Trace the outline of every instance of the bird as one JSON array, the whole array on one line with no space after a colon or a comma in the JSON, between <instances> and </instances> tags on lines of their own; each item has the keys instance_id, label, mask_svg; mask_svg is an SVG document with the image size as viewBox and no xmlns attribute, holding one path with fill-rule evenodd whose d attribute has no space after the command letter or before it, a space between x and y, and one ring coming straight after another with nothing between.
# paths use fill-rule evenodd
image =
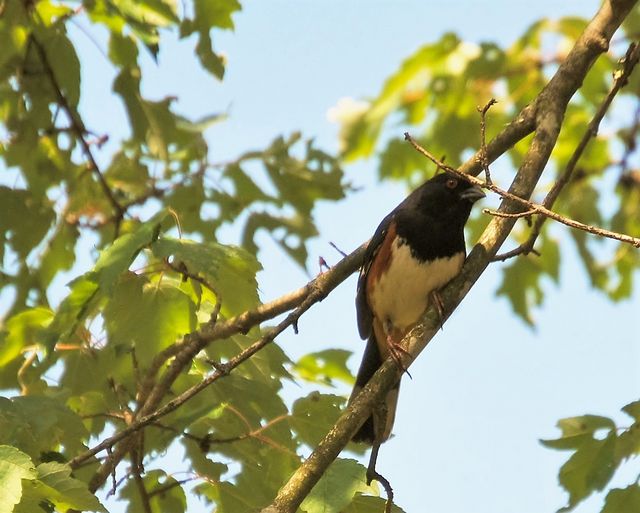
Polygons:
<instances>
[{"instance_id":1,"label":"bird","mask_svg":"<svg viewBox=\"0 0 640 513\"><path fill-rule=\"evenodd\" d=\"M447 171L435 176L418 187L381 221L367 247L357 283L356 307L359 336L367 341L363 357L349 401L353 400L390 354L400 364L400 353L406 352L399 343L418 321L432 301L442 319L442 303L437 292L460 272L466 256L464 229L474 203L485 195L481 188ZM389 438L394 422L400 382L385 397L386 415L372 414L352 437L353 442L381 443Z\"/></svg>"}]
</instances>

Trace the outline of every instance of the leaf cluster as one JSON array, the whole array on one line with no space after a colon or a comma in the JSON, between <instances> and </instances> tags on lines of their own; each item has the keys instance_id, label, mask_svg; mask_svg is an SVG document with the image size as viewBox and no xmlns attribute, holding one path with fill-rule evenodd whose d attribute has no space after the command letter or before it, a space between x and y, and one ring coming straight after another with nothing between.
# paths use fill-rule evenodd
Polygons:
<instances>
[{"instance_id":1,"label":"leaf cluster","mask_svg":"<svg viewBox=\"0 0 640 513\"><path fill-rule=\"evenodd\" d=\"M558 450L571 451L572 455L561 468L559 474L560 485L570 494L567 506L558 511L568 511L572 509L591 494L605 489L618 469L629 459L640 454L640 401L635 401L621 408L632 420L630 425L618 427L613 420L607 417L587 415L562 419L557 423L562 435L556 439L541 441L545 446ZM607 491L603 513L625 513L638 510L640 506L640 487L636 481L625 488L614 488Z\"/></svg>"},{"instance_id":2,"label":"leaf cluster","mask_svg":"<svg viewBox=\"0 0 640 513\"><path fill-rule=\"evenodd\" d=\"M5 177L0 182L0 289L4 301L0 349L0 427L0 511L104 510L89 484L97 468L110 458L104 453L72 467L69 463L97 441L128 425L162 378L169 384L158 406L201 382L213 370L211 362L226 362L263 335L258 327L217 341L183 364L182 372L172 373L173 359L203 327L225 321L260 305L256 276L259 270L257 234L266 231L299 266L307 265L307 242L318 233L312 211L319 200L339 201L348 190L339 161L296 132L222 164L211 159L205 131L214 123L223 123L226 116L214 113L192 120L178 113L176 98L148 99L143 92L142 51L157 59L164 36L172 32L185 41L196 38L195 56L215 80L224 78L225 59L213 46L218 31L234 29L233 16L241 7L236 0L177 2L170 0L90 0L80 3L43 0L38 2L0 2L0 134L0 159ZM129 453L124 483L116 483L118 496L129 502L129 511L185 511L187 489L222 512L250 511L269 502L304 454L334 422L345 400L330 393L313 392L289 405L280 397L284 381L296 378L328 383L333 379L351 380L342 352L306 356L298 366L273 343L231 374L146 430ZM83 120L83 66L68 26L78 20L105 36L104 54L115 76L111 88L125 109L130 133L117 142ZM346 459L329 476L341 491L331 500L335 511L344 510L357 492L376 492L363 484L363 467ZM166 470L157 460L167 449L184 453L184 466ZM219 240L227 227L239 234L237 246ZM61 277L73 278L64 297L58 298ZM370 509L379 504L377 497L369 497ZM318 510L317 501L305 511Z\"/></svg>"}]
</instances>

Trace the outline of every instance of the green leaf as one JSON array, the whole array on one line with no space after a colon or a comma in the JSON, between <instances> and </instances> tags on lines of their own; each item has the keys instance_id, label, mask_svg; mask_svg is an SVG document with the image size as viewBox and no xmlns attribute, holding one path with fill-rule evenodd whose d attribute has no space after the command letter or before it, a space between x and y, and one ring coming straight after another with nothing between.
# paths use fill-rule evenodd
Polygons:
<instances>
[{"instance_id":1,"label":"green leaf","mask_svg":"<svg viewBox=\"0 0 640 513\"><path fill-rule=\"evenodd\" d=\"M196 52L204 68L219 79L223 79L224 71L224 61L222 57L213 51L210 31L215 28L228 29L234 29L232 14L236 11L241 9L241 5L235 0L220 0L213 2L206 0L194 0L195 15L193 20L186 19L181 26L181 37L186 37L197 31L200 37L196 46Z\"/></svg>"},{"instance_id":2,"label":"green leaf","mask_svg":"<svg viewBox=\"0 0 640 513\"><path fill-rule=\"evenodd\" d=\"M172 256L176 265L184 264L189 271L199 275L209 282L214 289L221 296L217 299L222 302L223 311L229 315L238 314L258 304L257 285L255 274L261 267L257 259L241 248L219 244L214 242L200 243L192 241L167 238L163 238L154 242L151 249L156 257L162 259Z\"/></svg>"},{"instance_id":3,"label":"green leaf","mask_svg":"<svg viewBox=\"0 0 640 513\"><path fill-rule=\"evenodd\" d=\"M105 308L103 314L110 344L135 348L136 357L143 367L147 367L155 355L184 335L196 329L195 306L186 294L177 288L163 281L159 283L149 283L146 278L129 272L121 278Z\"/></svg>"},{"instance_id":4,"label":"green leaf","mask_svg":"<svg viewBox=\"0 0 640 513\"><path fill-rule=\"evenodd\" d=\"M48 330L46 342L51 352L59 338L70 337L78 327L89 315L99 300L111 294L121 274L125 272L142 249L150 244L157 236L160 229L160 225L169 213L164 210L155 215L148 221L139 225L131 232L120 237L109 247L101 252L94 268L72 282L70 294L62 301Z\"/></svg>"},{"instance_id":5,"label":"green leaf","mask_svg":"<svg viewBox=\"0 0 640 513\"><path fill-rule=\"evenodd\" d=\"M604 507L601 513L631 513L640 511L640 486L637 484L633 484L623 489L613 489L609 491L606 497Z\"/></svg>"},{"instance_id":6,"label":"green leaf","mask_svg":"<svg viewBox=\"0 0 640 513\"><path fill-rule=\"evenodd\" d=\"M186 510L186 498L184 490L178 481L164 471L156 469L146 472L143 477L143 485L150 499L151 510L159 512L184 513ZM140 492L134 479L130 479L120 492L120 497L128 500L127 512L131 513L144 511L144 507L140 496Z\"/></svg>"},{"instance_id":7,"label":"green leaf","mask_svg":"<svg viewBox=\"0 0 640 513\"><path fill-rule=\"evenodd\" d=\"M94 280L95 275L91 272L90 274L82 276L72 281L70 285L71 289L70 294L63 300L58 308L52 321L43 335L43 340L49 352L49 358L52 358L53 353L56 343L61 339L72 338L79 326L91 312L91 307L95 305L94 301L99 295L99 286Z\"/></svg>"},{"instance_id":8,"label":"green leaf","mask_svg":"<svg viewBox=\"0 0 640 513\"><path fill-rule=\"evenodd\" d=\"M96 274L97 282L106 294L110 293L115 285L119 276L127 270L140 251L155 240L160 230L160 225L169 215L166 210L162 210L147 221L142 223L131 232L120 237L106 250L102 251L92 272Z\"/></svg>"},{"instance_id":9,"label":"green leaf","mask_svg":"<svg viewBox=\"0 0 640 513\"><path fill-rule=\"evenodd\" d=\"M96 496L89 491L86 483L71 477L71 468L67 465L56 462L48 462L38 465L37 470L37 478L41 487L41 490L45 497L61 510L74 509L86 511L107 511L100 503Z\"/></svg>"},{"instance_id":10,"label":"green leaf","mask_svg":"<svg viewBox=\"0 0 640 513\"><path fill-rule=\"evenodd\" d=\"M632 417L635 421L640 422L640 399L639 401L635 401L624 406L621 411L623 411Z\"/></svg>"},{"instance_id":11,"label":"green leaf","mask_svg":"<svg viewBox=\"0 0 640 513\"><path fill-rule=\"evenodd\" d=\"M380 513L385 511L386 500L380 497L356 493L356 494L351 502L341 513ZM391 513L404 513L404 510L402 509L394 503L391 508Z\"/></svg>"},{"instance_id":12,"label":"green leaf","mask_svg":"<svg viewBox=\"0 0 640 513\"><path fill-rule=\"evenodd\" d=\"M197 485L194 489L194 493L199 496L204 498L208 501L216 504L216 513L248 513L260 510L263 505L256 501L255 496L251 493L247 493L236 485L227 481L220 482L205 482Z\"/></svg>"},{"instance_id":13,"label":"green leaf","mask_svg":"<svg viewBox=\"0 0 640 513\"><path fill-rule=\"evenodd\" d=\"M290 421L290 425L297 435L301 442L305 443L314 448L324 437L337 420L342 412L345 401L344 397L328 394L324 394L314 391L307 396L299 399L293 404Z\"/></svg>"},{"instance_id":14,"label":"green leaf","mask_svg":"<svg viewBox=\"0 0 640 513\"><path fill-rule=\"evenodd\" d=\"M42 255L38 273L40 286L43 290L47 288L53 279L59 272L69 270L73 265L76 259L75 248L80 234L78 228L65 222L59 222L56 231L53 236L48 242L47 247Z\"/></svg>"},{"instance_id":15,"label":"green leaf","mask_svg":"<svg viewBox=\"0 0 640 513\"><path fill-rule=\"evenodd\" d=\"M176 12L176 6L174 2L163 0L114 0L114 4L118 6L121 12L127 17L129 22L135 20L137 27L138 24L159 27L167 26L171 24L177 23L179 19Z\"/></svg>"},{"instance_id":16,"label":"green leaf","mask_svg":"<svg viewBox=\"0 0 640 513\"><path fill-rule=\"evenodd\" d=\"M320 480L300 505L300 509L308 513L340 513L350 503L357 492L369 492L373 490L365 483L365 468L355 460L347 459L337 459L325 472Z\"/></svg>"},{"instance_id":17,"label":"green leaf","mask_svg":"<svg viewBox=\"0 0 640 513\"><path fill-rule=\"evenodd\" d=\"M183 438L182 445L183 443L186 456L193 471L202 476L206 476L209 480L216 481L220 481L222 475L228 471L228 466L215 460L207 455L198 444L192 440L188 440Z\"/></svg>"},{"instance_id":18,"label":"green leaf","mask_svg":"<svg viewBox=\"0 0 640 513\"><path fill-rule=\"evenodd\" d=\"M110 407L103 391L87 390L82 395L70 397L67 402L68 407L82 419L85 426L91 434L100 434L105 427L106 419L103 412L110 411ZM98 376L94 374L88 373L95 380Z\"/></svg>"},{"instance_id":19,"label":"green leaf","mask_svg":"<svg viewBox=\"0 0 640 513\"><path fill-rule=\"evenodd\" d=\"M55 219L50 203L47 198L39 198L33 195L31 191L15 189L11 189L5 186L0 186L0 202L3 206L3 214L0 219L0 252L4 250L4 245L7 241L23 261L45 236Z\"/></svg>"},{"instance_id":20,"label":"green leaf","mask_svg":"<svg viewBox=\"0 0 640 513\"><path fill-rule=\"evenodd\" d=\"M19 502L22 496L22 479L27 479L31 480L36 478L36 471L30 457L14 447L6 445L0 445L0 513L11 513L13 510L13 506Z\"/></svg>"},{"instance_id":21,"label":"green leaf","mask_svg":"<svg viewBox=\"0 0 640 513\"><path fill-rule=\"evenodd\" d=\"M66 454L72 456L85 449L83 442L87 437L88 433L80 418L59 401L49 397L33 395L8 399L0 397L0 443L14 445L35 459L40 457L41 453L56 450L60 444L64 446Z\"/></svg>"},{"instance_id":22,"label":"green leaf","mask_svg":"<svg viewBox=\"0 0 640 513\"><path fill-rule=\"evenodd\" d=\"M583 442L565 464L561 468L559 474L560 484L568 491L570 496L568 505L559 511L569 511L593 492L602 490L609 482L616 468L615 451L617 436L612 430L604 440L588 439Z\"/></svg>"},{"instance_id":23,"label":"green leaf","mask_svg":"<svg viewBox=\"0 0 640 513\"><path fill-rule=\"evenodd\" d=\"M67 102L75 109L80 101L80 88L81 84L80 63L73 44L65 34L57 33L43 42L46 46L46 50L50 65L52 66L55 77L61 88Z\"/></svg>"},{"instance_id":24,"label":"green leaf","mask_svg":"<svg viewBox=\"0 0 640 513\"><path fill-rule=\"evenodd\" d=\"M354 379L346 363L352 352L340 349L328 349L321 351L307 354L301 357L296 363L294 368L301 378L315 382L331 385L336 379L352 386Z\"/></svg>"},{"instance_id":25,"label":"green leaf","mask_svg":"<svg viewBox=\"0 0 640 513\"><path fill-rule=\"evenodd\" d=\"M26 346L35 345L40 343L40 337L52 319L52 313L49 309L41 307L23 311L12 317L6 323L6 331L0 338L0 367L5 365L19 355Z\"/></svg>"},{"instance_id":26,"label":"green leaf","mask_svg":"<svg viewBox=\"0 0 640 513\"><path fill-rule=\"evenodd\" d=\"M557 426L562 430L562 436L554 440L542 440L541 442L548 447L561 450L578 448L587 440L592 439L593 435L596 431L605 429L610 431L615 430L616 426L614 422L610 418L592 415L584 415L575 417L565 418L558 421Z\"/></svg>"},{"instance_id":27,"label":"green leaf","mask_svg":"<svg viewBox=\"0 0 640 513\"><path fill-rule=\"evenodd\" d=\"M640 454L640 423L636 422L626 429L621 431L618 436L618 440L616 446L616 461L621 462L630 458L633 456Z\"/></svg>"},{"instance_id":28,"label":"green leaf","mask_svg":"<svg viewBox=\"0 0 640 513\"><path fill-rule=\"evenodd\" d=\"M282 349L275 343L271 343L255 354L233 372L245 378L262 382L264 386L277 391L281 386L281 378L293 378L284 366L290 361ZM228 360L255 342L255 338L251 335L247 336L240 334L207 346L206 351L208 356L216 361Z\"/></svg>"},{"instance_id":29,"label":"green leaf","mask_svg":"<svg viewBox=\"0 0 640 513\"><path fill-rule=\"evenodd\" d=\"M117 32L111 32L109 42L109 57L114 64L120 67L136 68L137 66L138 49L134 38L129 35L124 35Z\"/></svg>"},{"instance_id":30,"label":"green leaf","mask_svg":"<svg viewBox=\"0 0 640 513\"><path fill-rule=\"evenodd\" d=\"M55 4L49 1L40 1L35 5L39 18L48 27L59 21L61 17L70 15L73 11L72 7L65 5Z\"/></svg>"},{"instance_id":31,"label":"green leaf","mask_svg":"<svg viewBox=\"0 0 640 513\"><path fill-rule=\"evenodd\" d=\"M203 132L210 127L224 121L229 117L225 112L220 114L210 114L203 116L197 120L191 121L184 119L179 119L177 122L177 127L188 132L199 133Z\"/></svg>"}]
</instances>

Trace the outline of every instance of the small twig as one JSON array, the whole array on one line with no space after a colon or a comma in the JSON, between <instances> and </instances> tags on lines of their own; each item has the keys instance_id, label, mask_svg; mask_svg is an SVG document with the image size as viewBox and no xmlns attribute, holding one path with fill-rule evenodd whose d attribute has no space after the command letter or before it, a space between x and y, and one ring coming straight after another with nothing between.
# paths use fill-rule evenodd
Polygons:
<instances>
[{"instance_id":1,"label":"small twig","mask_svg":"<svg viewBox=\"0 0 640 513\"><path fill-rule=\"evenodd\" d=\"M498 217L507 218L517 218L528 217L537 212L532 209L526 211L515 213L508 213L490 209L488 208L483 209L483 213L494 216Z\"/></svg>"},{"instance_id":2,"label":"small twig","mask_svg":"<svg viewBox=\"0 0 640 513\"><path fill-rule=\"evenodd\" d=\"M347 253L340 249L334 242L330 241L329 240L329 245L335 249L338 253L342 255L342 257L346 257L348 256Z\"/></svg>"},{"instance_id":3,"label":"small twig","mask_svg":"<svg viewBox=\"0 0 640 513\"><path fill-rule=\"evenodd\" d=\"M319 274L322 274L325 270L329 270L330 268L329 264L326 261L323 256L319 256L318 259L319 270Z\"/></svg>"},{"instance_id":4,"label":"small twig","mask_svg":"<svg viewBox=\"0 0 640 513\"><path fill-rule=\"evenodd\" d=\"M163 485L157 488L150 492L147 492L147 494L150 499L157 495L160 495L165 493L173 488L177 487L195 480L200 478L200 476L195 476L191 477L180 480L174 480Z\"/></svg>"},{"instance_id":5,"label":"small twig","mask_svg":"<svg viewBox=\"0 0 640 513\"><path fill-rule=\"evenodd\" d=\"M116 473L116 469L114 465L112 472L111 473L112 482L112 486L111 490L108 495L115 495L115 493L117 488ZM112 450L110 447L107 451L107 456L108 458L112 458Z\"/></svg>"},{"instance_id":6,"label":"small twig","mask_svg":"<svg viewBox=\"0 0 640 513\"><path fill-rule=\"evenodd\" d=\"M391 513L394 497L394 493L389 481L375 469L375 464L380 446L380 442L375 442L371 451L370 460L366 475L367 479L367 485L370 485L373 479L381 484L385 491L387 498L385 505L385 513Z\"/></svg>"},{"instance_id":7,"label":"small twig","mask_svg":"<svg viewBox=\"0 0 640 513\"><path fill-rule=\"evenodd\" d=\"M630 244L637 248L640 248L640 238L638 238L582 223L560 215L539 204L534 203L508 192L498 187L493 184L489 184L471 175L466 174L441 162L428 151L421 146L406 132L405 139L411 143L413 147L437 165L463 179L468 181L473 184L492 191L504 198L518 203L539 214L543 215L575 229L577 229L597 235Z\"/></svg>"},{"instance_id":8,"label":"small twig","mask_svg":"<svg viewBox=\"0 0 640 513\"><path fill-rule=\"evenodd\" d=\"M480 126L481 144L480 157L483 170L484 170L486 182L490 185L492 183L489 166L489 162L486 144L486 115L488 111L498 101L494 98L492 98L482 107L478 106L477 109L481 117Z\"/></svg>"},{"instance_id":9,"label":"small twig","mask_svg":"<svg viewBox=\"0 0 640 513\"><path fill-rule=\"evenodd\" d=\"M199 283L212 292L216 298L216 303L210 316L208 323L214 325L217 321L219 313L221 309L222 301L221 296L217 289L207 280L199 275L191 272L189 270L184 262L180 262L177 264L172 263L166 258L165 262L168 267L175 272L182 275L184 281L188 278Z\"/></svg>"},{"instance_id":10,"label":"small twig","mask_svg":"<svg viewBox=\"0 0 640 513\"><path fill-rule=\"evenodd\" d=\"M134 373L134 378L137 391L140 390L141 384L141 377L138 359L137 358L136 349L135 345L133 345L130 352L131 356L132 365Z\"/></svg>"}]
</instances>

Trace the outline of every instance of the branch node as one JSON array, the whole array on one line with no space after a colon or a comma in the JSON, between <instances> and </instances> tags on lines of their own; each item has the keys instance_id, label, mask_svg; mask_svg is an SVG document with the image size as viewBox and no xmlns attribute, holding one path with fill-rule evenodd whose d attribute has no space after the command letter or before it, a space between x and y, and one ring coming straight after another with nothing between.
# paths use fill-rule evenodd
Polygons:
<instances>
[{"instance_id":1,"label":"branch node","mask_svg":"<svg viewBox=\"0 0 640 513\"><path fill-rule=\"evenodd\" d=\"M204 360L213 367L217 371L219 375L225 376L229 374L231 370L231 366L227 363L219 362L209 358Z\"/></svg>"}]
</instances>

